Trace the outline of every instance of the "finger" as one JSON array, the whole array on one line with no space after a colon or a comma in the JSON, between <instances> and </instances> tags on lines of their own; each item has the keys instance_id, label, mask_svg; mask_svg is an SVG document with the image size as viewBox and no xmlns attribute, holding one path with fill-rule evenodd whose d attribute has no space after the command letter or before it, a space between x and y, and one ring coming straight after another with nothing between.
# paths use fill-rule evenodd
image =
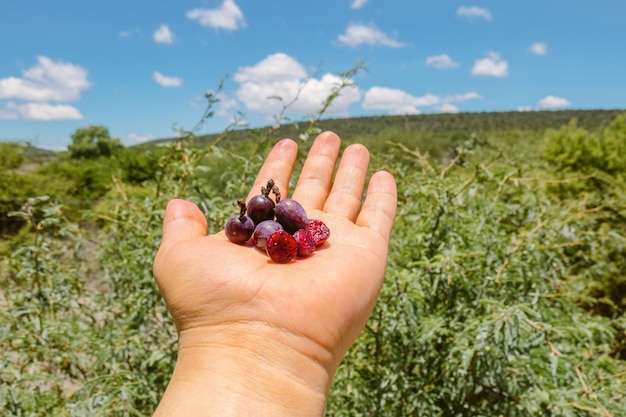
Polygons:
<instances>
[{"instance_id":1,"label":"finger","mask_svg":"<svg viewBox=\"0 0 626 417\"><path fill-rule=\"evenodd\" d=\"M282 196L287 196L289 180L293 169L297 155L297 145L292 139L281 139L272 149L266 158L247 197L246 201L259 194L260 194L261 188L267 185L268 180L272 179L281 192Z\"/></svg>"},{"instance_id":2,"label":"finger","mask_svg":"<svg viewBox=\"0 0 626 417\"><path fill-rule=\"evenodd\" d=\"M347 147L343 153L332 188L324 206L324 211L342 216L354 221L356 218L361 208L364 187L366 179L369 160L369 152L366 147L360 144L354 144Z\"/></svg>"},{"instance_id":3,"label":"finger","mask_svg":"<svg viewBox=\"0 0 626 417\"><path fill-rule=\"evenodd\" d=\"M397 190L395 181L393 177L390 173L383 171L379 171L372 176L369 184L365 201L356 222L357 225L364 226L377 231L388 242L395 218L397 207Z\"/></svg>"},{"instance_id":4,"label":"finger","mask_svg":"<svg viewBox=\"0 0 626 417\"><path fill-rule=\"evenodd\" d=\"M165 212L163 222L163 232L161 245L154 260L153 267L153 274L157 284L166 297L164 286L167 281L177 278L168 272L177 259L177 256L169 256L171 250L175 248L176 244L201 237L207 235L207 222L205 217L196 204L180 199L175 199L168 202Z\"/></svg>"},{"instance_id":5,"label":"finger","mask_svg":"<svg viewBox=\"0 0 626 417\"><path fill-rule=\"evenodd\" d=\"M175 199L169 202L166 208L163 223L163 229L162 246L170 246L178 242L193 239L207 234L207 222L205 217L200 210L195 204L185 200Z\"/></svg>"},{"instance_id":6,"label":"finger","mask_svg":"<svg viewBox=\"0 0 626 417\"><path fill-rule=\"evenodd\" d=\"M166 208L163 221L163 231L162 240L154 262L154 269L155 277L162 260L173 246L180 242L207 235L207 223L206 219L198 207L194 204L184 200L176 199L170 201Z\"/></svg>"},{"instance_id":7,"label":"finger","mask_svg":"<svg viewBox=\"0 0 626 417\"><path fill-rule=\"evenodd\" d=\"M293 194L293 198L308 209L322 209L329 192L336 163L339 153L341 142L338 136L331 132L322 132L315 140L308 154L298 180L298 182Z\"/></svg>"}]
</instances>

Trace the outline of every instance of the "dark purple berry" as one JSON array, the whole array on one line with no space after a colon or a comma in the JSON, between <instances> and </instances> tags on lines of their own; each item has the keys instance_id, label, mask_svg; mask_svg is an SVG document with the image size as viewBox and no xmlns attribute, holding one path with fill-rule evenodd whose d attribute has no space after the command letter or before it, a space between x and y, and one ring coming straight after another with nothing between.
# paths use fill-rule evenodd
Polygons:
<instances>
[{"instance_id":1,"label":"dark purple berry","mask_svg":"<svg viewBox=\"0 0 626 417\"><path fill-rule=\"evenodd\" d=\"M292 260L296 256L298 249L298 244L292 235L283 230L279 230L269 236L266 242L266 251L269 257L274 261L278 263L286 263Z\"/></svg>"},{"instance_id":2,"label":"dark purple berry","mask_svg":"<svg viewBox=\"0 0 626 417\"><path fill-rule=\"evenodd\" d=\"M309 220L306 212L302 205L291 198L281 199L281 192L271 178L265 187L261 187L261 194L251 198L247 205L243 200L236 201L240 208L240 214L233 216L226 221L225 234L230 241L249 246L254 246L265 251L272 260L277 263L288 263L296 257L306 257L312 255L318 247L327 240L330 234L330 230L322 221L313 219ZM268 197L271 192L275 195L273 200Z\"/></svg>"},{"instance_id":3,"label":"dark purple berry","mask_svg":"<svg viewBox=\"0 0 626 417\"><path fill-rule=\"evenodd\" d=\"M315 252L316 246L315 241L313 237L309 231L305 229L300 229L293 234L294 238L298 244L297 256L302 257L306 257L311 255Z\"/></svg>"},{"instance_id":4,"label":"dark purple berry","mask_svg":"<svg viewBox=\"0 0 626 417\"><path fill-rule=\"evenodd\" d=\"M315 219L311 219L308 224L306 228L314 238L316 246L320 246L327 240L330 235L330 231L328 227L325 223L320 220Z\"/></svg>"},{"instance_id":5,"label":"dark purple berry","mask_svg":"<svg viewBox=\"0 0 626 417\"><path fill-rule=\"evenodd\" d=\"M255 227L253 236L255 247L265 250L266 246L266 241L269 236L273 233L279 230L283 230L283 227L277 222L273 220L266 220L261 222Z\"/></svg>"},{"instance_id":6,"label":"dark purple berry","mask_svg":"<svg viewBox=\"0 0 626 417\"><path fill-rule=\"evenodd\" d=\"M286 198L279 201L274 210L276 219L283 227L286 231L293 234L298 230L306 228L309 221L305 209L298 202L291 198Z\"/></svg>"},{"instance_id":7,"label":"dark purple berry","mask_svg":"<svg viewBox=\"0 0 626 417\"><path fill-rule=\"evenodd\" d=\"M256 225L265 220L270 220L274 219L274 211L275 203L269 197L270 190L279 189L274 185L274 181L270 179L265 187L261 187L261 194L255 196L248 201L247 208L247 213L252 219Z\"/></svg>"},{"instance_id":8,"label":"dark purple berry","mask_svg":"<svg viewBox=\"0 0 626 417\"><path fill-rule=\"evenodd\" d=\"M273 201L267 197L261 195L257 195L249 200L248 204L249 210L249 215L253 220L257 224L265 220L270 220L274 218L274 209L275 205Z\"/></svg>"},{"instance_id":9,"label":"dark purple berry","mask_svg":"<svg viewBox=\"0 0 626 417\"><path fill-rule=\"evenodd\" d=\"M225 234L230 241L236 243L241 244L247 241L252 235L254 231L254 222L250 217L246 215L246 205L242 200L238 200L237 202L240 208L240 214L233 216L226 221L225 230Z\"/></svg>"}]
</instances>

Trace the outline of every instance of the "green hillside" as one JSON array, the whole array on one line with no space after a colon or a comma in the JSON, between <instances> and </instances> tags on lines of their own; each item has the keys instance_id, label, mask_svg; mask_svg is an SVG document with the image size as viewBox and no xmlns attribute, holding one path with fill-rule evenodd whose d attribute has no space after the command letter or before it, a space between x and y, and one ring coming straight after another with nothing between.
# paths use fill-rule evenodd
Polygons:
<instances>
[{"instance_id":1,"label":"green hillside","mask_svg":"<svg viewBox=\"0 0 626 417\"><path fill-rule=\"evenodd\" d=\"M327 130L336 132L345 140L352 141L356 138L389 131L401 131L409 133L446 136L491 131L518 130L539 132L549 128L557 128L573 119L577 119L579 127L594 130L607 124L625 110L614 109L612 110L570 110L521 112L517 111L503 112L455 113L396 116L379 116L320 120L316 125L323 131ZM228 139L236 141L249 139L253 140L271 130L276 137L287 137L296 138L308 124L307 120L296 123L287 123L276 129L265 127L257 129L242 129L229 132ZM207 145L213 142L221 133L198 136L195 140L198 145ZM166 138L149 143L156 143L174 139Z\"/></svg>"}]
</instances>

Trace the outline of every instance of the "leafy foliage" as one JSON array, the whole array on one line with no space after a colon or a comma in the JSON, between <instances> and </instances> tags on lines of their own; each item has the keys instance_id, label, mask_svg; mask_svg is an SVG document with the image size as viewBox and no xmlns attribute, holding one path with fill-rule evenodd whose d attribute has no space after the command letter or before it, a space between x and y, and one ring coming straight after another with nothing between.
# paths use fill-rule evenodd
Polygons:
<instances>
[{"instance_id":1,"label":"leafy foliage","mask_svg":"<svg viewBox=\"0 0 626 417\"><path fill-rule=\"evenodd\" d=\"M133 184L141 184L154 178L159 170L159 150L132 151L127 149L116 157L116 161L122 172L122 179L127 182Z\"/></svg>"},{"instance_id":2,"label":"leafy foliage","mask_svg":"<svg viewBox=\"0 0 626 417\"><path fill-rule=\"evenodd\" d=\"M556 130L548 130L545 149L545 158L562 170L569 170L587 173L597 170L611 174L616 173L622 173L626 171L626 115L620 115L598 135L578 127L575 118L568 125Z\"/></svg>"},{"instance_id":3,"label":"leafy foliage","mask_svg":"<svg viewBox=\"0 0 626 417\"><path fill-rule=\"evenodd\" d=\"M23 145L19 143L15 142L0 142L0 172L10 169L14 169L20 166L23 162L25 153L27 148Z\"/></svg>"},{"instance_id":4,"label":"leafy foliage","mask_svg":"<svg viewBox=\"0 0 626 417\"><path fill-rule=\"evenodd\" d=\"M544 152L544 157L553 167L561 179L550 186L549 191L567 204L570 210L578 213L568 227L586 229L586 234L580 237L580 246L567 252L572 265L568 273L581 295L581 303L594 312L617 320L626 310L626 257L623 250L626 239L626 201L624 194L626 175L626 114L621 114L597 134L578 127L574 121L558 130L547 131ZM619 353L622 358L626 355L624 344L625 336L622 332Z\"/></svg>"},{"instance_id":5,"label":"leafy foliage","mask_svg":"<svg viewBox=\"0 0 626 417\"><path fill-rule=\"evenodd\" d=\"M84 158L89 159L101 157L111 157L120 151L124 147L119 140L111 137L107 128L103 126L92 126L77 129L71 136L72 142L68 147L69 153L71 158L76 159Z\"/></svg>"},{"instance_id":6,"label":"leafy foliage","mask_svg":"<svg viewBox=\"0 0 626 417\"><path fill-rule=\"evenodd\" d=\"M394 131L356 134L337 128L338 135L372 146L372 169L387 169L397 177L400 211L393 234L386 280L377 306L364 331L346 357L332 387L326 413L330 416L617 416L623 414L626 388L625 258L626 224L625 186L619 157L623 155L624 119L620 116L596 134L573 123L545 134L515 129L437 136ZM253 132L252 140L228 140L231 131L205 147L192 129L146 153L117 153L116 164L98 157L75 164L62 160L28 176L1 176L5 189L30 188L9 215L25 226L5 242L7 256L0 258L0 348L6 360L0 362L0 407L7 416L148 415L155 407L174 366L176 339L174 327L151 276L152 261L158 247L163 210L170 198L185 198L197 203L206 214L211 233L218 231L233 211L233 197L245 194L269 147L282 136L277 129ZM322 111L301 131L301 163L311 135L321 126ZM82 216L92 222L77 222L72 199L99 199L98 205L83 207ZM571 186L590 176L601 179L598 188L593 183ZM207 118L219 97L208 93ZM31 196L29 192L52 191L51 197ZM59 182L69 185L64 191L54 189Z\"/></svg>"},{"instance_id":7,"label":"leafy foliage","mask_svg":"<svg viewBox=\"0 0 626 417\"><path fill-rule=\"evenodd\" d=\"M347 357L333 388L333 415L464 415L549 416L616 415L623 411L624 363L613 358L623 324L609 318L591 315L576 302L582 298L569 274L578 261L570 256L570 249L578 249L599 236L590 228L578 225L573 218L583 214L567 203L553 200L546 191L550 178L522 176L533 169L490 143L476 147L470 145L457 151L461 156L444 167L431 164L417 151L402 149L395 160L414 158L414 163L397 162L390 167L400 179L401 204L392 247L387 280L381 299L367 329ZM603 257L597 264L614 272L621 266L621 259Z\"/></svg>"}]
</instances>

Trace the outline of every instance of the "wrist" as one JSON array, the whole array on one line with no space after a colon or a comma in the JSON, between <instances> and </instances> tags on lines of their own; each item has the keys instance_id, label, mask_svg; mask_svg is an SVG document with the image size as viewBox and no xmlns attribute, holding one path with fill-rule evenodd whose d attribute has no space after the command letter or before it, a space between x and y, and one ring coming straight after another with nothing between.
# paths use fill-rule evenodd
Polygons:
<instances>
[{"instance_id":1,"label":"wrist","mask_svg":"<svg viewBox=\"0 0 626 417\"><path fill-rule=\"evenodd\" d=\"M266 416L323 416L328 392L332 376L319 359L298 348L294 348L293 341L281 340L295 337L284 335L278 336L252 332L244 332L238 335L229 330L229 335L220 334L219 330L210 332L220 341L205 339L207 331L190 329L180 333L178 357L175 370L159 406L154 416L239 416L243 415Z\"/></svg>"}]
</instances>

